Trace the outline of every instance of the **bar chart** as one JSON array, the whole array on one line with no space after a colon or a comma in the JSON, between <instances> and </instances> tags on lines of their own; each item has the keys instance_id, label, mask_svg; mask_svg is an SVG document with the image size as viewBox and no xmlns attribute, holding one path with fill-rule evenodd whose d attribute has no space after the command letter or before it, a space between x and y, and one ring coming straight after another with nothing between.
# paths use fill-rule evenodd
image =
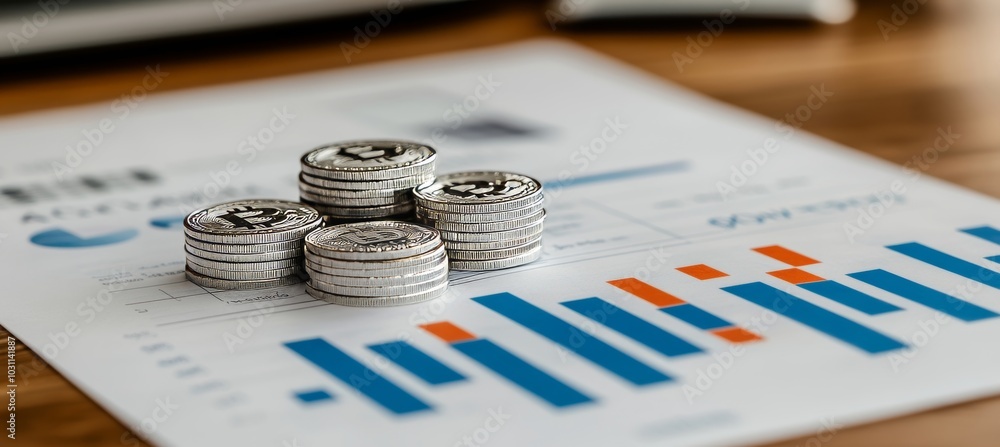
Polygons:
<instances>
[{"instance_id":1,"label":"bar chart","mask_svg":"<svg viewBox=\"0 0 1000 447\"><path fill-rule=\"evenodd\" d=\"M591 333L553 311L560 308L641 346L664 361L712 354L708 340L734 345L769 342L767 338L738 324L730 316L704 308L666 290L665 284L628 277L596 282L594 295L559 301L555 310L535 304L532 296L520 296L506 292L470 297L471 302L489 311L492 316L512 323L535 341L561 347L595 370L638 392L651 386L678 386L678 374L638 357L597 333ZM999 313L885 268L868 269L821 276L808 270L823 263L813 254L804 254L802 248L771 245L746 249L784 265L781 269L756 271L759 281L736 281L730 274L706 263L672 267L697 285L771 312L848 347L860 355L876 356L909 348L907 341L879 329L877 318L923 307L968 323L999 318ZM285 347L344 386L395 416L434 411L433 390L445 386L475 386L476 371L462 371L413 341L378 341L365 345L366 350L387 360L423 385L420 389L408 390L321 337L285 343ZM600 404L599 391L573 383L573 377L563 377L517 353L521 346L493 341L448 320L419 325L419 329L448 346L455 353L479 366L478 373L488 372L553 410ZM917 260L944 273L1000 289L1000 273L916 241L881 246L886 255ZM335 403L341 398L318 383L316 388L292 392L294 398L306 405L322 402ZM958 230L979 240L1000 246L1000 231L989 225ZM653 306L647 313L600 296L617 290L635 302ZM838 310L847 308L872 318L862 323ZM876 292L865 292L859 285L869 286ZM705 337L691 337L691 328ZM893 304L901 300L912 305Z\"/></svg>"}]
</instances>

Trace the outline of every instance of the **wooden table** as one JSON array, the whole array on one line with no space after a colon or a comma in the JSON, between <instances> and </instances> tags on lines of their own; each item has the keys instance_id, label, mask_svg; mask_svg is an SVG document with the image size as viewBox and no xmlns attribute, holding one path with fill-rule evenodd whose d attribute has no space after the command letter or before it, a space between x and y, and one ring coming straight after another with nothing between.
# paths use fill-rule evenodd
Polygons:
<instances>
[{"instance_id":1,"label":"wooden table","mask_svg":"<svg viewBox=\"0 0 1000 447\"><path fill-rule=\"evenodd\" d=\"M809 131L902 165L933 143L939 129L949 129L962 135L954 147L927 168L927 173L1000 198L1000 46L1000 5L992 0L932 0L891 29L893 1L864 1L858 17L842 27L755 22L738 19L679 70L674 55L687 52L688 40L704 30L700 22L645 23L571 29L559 25L554 32L544 18L545 6L531 1L492 2L496 5L402 12L349 64L341 52L340 43L354 38L352 28L368 19L343 20L231 35L216 43L187 39L167 45L129 47L106 55L104 50L0 66L0 115L89 102L107 102L123 94L141 80L146 64L158 64L170 74L159 90L172 90L289 74L483 46L539 36L556 36L568 39L705 94L778 120L804 103L812 87L824 86L835 95L803 125ZM21 346L18 363L29 367L21 382L17 445L103 446L110 445L142 445L126 429L75 387ZM781 446L996 445L1000 437L1000 398L991 398L886 421L776 444Z\"/></svg>"}]
</instances>

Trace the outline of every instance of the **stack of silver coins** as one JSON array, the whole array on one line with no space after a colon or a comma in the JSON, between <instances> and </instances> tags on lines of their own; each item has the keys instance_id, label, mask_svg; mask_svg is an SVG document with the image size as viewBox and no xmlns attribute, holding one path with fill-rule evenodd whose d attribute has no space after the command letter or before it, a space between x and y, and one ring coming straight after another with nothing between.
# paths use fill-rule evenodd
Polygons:
<instances>
[{"instance_id":1,"label":"stack of silver coins","mask_svg":"<svg viewBox=\"0 0 1000 447\"><path fill-rule=\"evenodd\" d=\"M411 188L433 179L436 154L434 148L416 143L396 141L354 141L320 147L305 154L301 159L301 173L299 179L301 201L314 207L334 222L358 221L397 216L412 215L414 206Z\"/></svg>"},{"instance_id":2,"label":"stack of silver coins","mask_svg":"<svg viewBox=\"0 0 1000 447\"><path fill-rule=\"evenodd\" d=\"M192 212L184 221L186 261L186 276L194 283L208 288L242 290L270 288L302 282L303 239L306 235L320 226L322 222L319 211L300 203L278 200L241 200L216 205Z\"/></svg>"},{"instance_id":3,"label":"stack of silver coins","mask_svg":"<svg viewBox=\"0 0 1000 447\"><path fill-rule=\"evenodd\" d=\"M418 224L399 221L374 221L334 225L310 233L305 239L305 265L310 278L307 287L308 294L334 304L361 307L382 307L416 303L436 298L445 293L448 283L448 259L438 231Z\"/></svg>"},{"instance_id":4,"label":"stack of silver coins","mask_svg":"<svg viewBox=\"0 0 1000 447\"><path fill-rule=\"evenodd\" d=\"M415 188L416 214L420 221L439 230L447 251L452 269L478 271L508 268L532 262L541 257L542 231L544 216L542 186L538 181L525 175L503 172L464 172L445 175Z\"/></svg>"}]
</instances>

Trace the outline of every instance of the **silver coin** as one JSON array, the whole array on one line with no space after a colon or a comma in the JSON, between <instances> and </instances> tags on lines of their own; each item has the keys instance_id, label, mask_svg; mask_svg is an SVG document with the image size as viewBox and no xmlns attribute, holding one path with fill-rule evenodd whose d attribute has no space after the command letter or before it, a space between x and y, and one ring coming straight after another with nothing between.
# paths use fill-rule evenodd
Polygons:
<instances>
[{"instance_id":1,"label":"silver coin","mask_svg":"<svg viewBox=\"0 0 1000 447\"><path fill-rule=\"evenodd\" d=\"M412 200L412 187L397 189L375 189L355 190L328 188L312 185L300 180L299 185L300 192L304 192L327 199L332 198L357 199L384 198L396 198Z\"/></svg>"},{"instance_id":2,"label":"silver coin","mask_svg":"<svg viewBox=\"0 0 1000 447\"><path fill-rule=\"evenodd\" d=\"M233 263L262 262L283 260L290 259L301 259L304 253L304 249L300 248L291 250L286 250L267 253L247 254L238 254L220 253L203 250L187 245L185 249L187 253L208 260Z\"/></svg>"},{"instance_id":3,"label":"silver coin","mask_svg":"<svg viewBox=\"0 0 1000 447\"><path fill-rule=\"evenodd\" d=\"M535 249L509 258L494 260L482 260L476 261L454 260L450 260L449 265L452 270L471 271L483 271L503 269L514 267L530 263L539 259L542 255L541 246Z\"/></svg>"},{"instance_id":4,"label":"silver coin","mask_svg":"<svg viewBox=\"0 0 1000 447\"><path fill-rule=\"evenodd\" d=\"M323 272L340 275L353 276L372 276L364 273L355 274L349 271L370 272L377 276L395 276L420 271L442 262L447 262L445 247L441 244L435 248L423 254L402 258L386 260L342 260L325 257L306 250L306 261L320 267ZM344 271L349 273L338 273Z\"/></svg>"},{"instance_id":5,"label":"silver coin","mask_svg":"<svg viewBox=\"0 0 1000 447\"><path fill-rule=\"evenodd\" d=\"M304 281L303 277L295 276L288 276L276 279L244 281L242 280L228 280L210 277L191 270L186 268L186 277L192 282L202 287L225 290L251 290L272 288L290 285L300 283Z\"/></svg>"},{"instance_id":6,"label":"silver coin","mask_svg":"<svg viewBox=\"0 0 1000 447\"><path fill-rule=\"evenodd\" d=\"M370 268L362 266L358 266L358 268L334 268L315 263L307 259L303 262L307 269L334 276L344 276L361 278L376 277L391 277L411 275L438 268L442 265L446 265L448 261L446 256L441 256L431 263L403 267L387 268L379 268L382 266L377 266Z\"/></svg>"},{"instance_id":7,"label":"silver coin","mask_svg":"<svg viewBox=\"0 0 1000 447\"><path fill-rule=\"evenodd\" d=\"M528 237L501 241L481 242L470 242L444 241L446 248L449 252L462 251L488 251L512 248L532 243L541 239L541 233Z\"/></svg>"},{"instance_id":8,"label":"silver coin","mask_svg":"<svg viewBox=\"0 0 1000 447\"><path fill-rule=\"evenodd\" d=\"M543 200L538 201L519 209L497 212L472 213L460 212L448 212L429 209L418 206L416 210L417 217L421 219L429 219L437 222L464 223L495 223L524 218L528 216L536 214L543 210Z\"/></svg>"},{"instance_id":9,"label":"silver coin","mask_svg":"<svg viewBox=\"0 0 1000 447\"><path fill-rule=\"evenodd\" d=\"M482 213L506 211L522 208L542 199L542 184L536 180L524 175L505 172L480 171L455 173L438 176L434 181L423 184L414 189L414 198L421 207L441 211Z\"/></svg>"},{"instance_id":10,"label":"silver coin","mask_svg":"<svg viewBox=\"0 0 1000 447\"><path fill-rule=\"evenodd\" d=\"M202 267L233 272L256 272L302 266L303 259L299 258L284 259L268 261L252 261L248 262L228 261L220 261L203 258L189 252L185 254L187 262L195 264Z\"/></svg>"},{"instance_id":11,"label":"silver coin","mask_svg":"<svg viewBox=\"0 0 1000 447\"><path fill-rule=\"evenodd\" d=\"M299 275L303 273L303 269L299 267L292 267L268 270L256 271L234 271L224 270L202 266L188 261L187 266L188 269L206 276L219 279L246 281L277 279L287 276Z\"/></svg>"},{"instance_id":12,"label":"silver coin","mask_svg":"<svg viewBox=\"0 0 1000 447\"><path fill-rule=\"evenodd\" d=\"M361 198L357 199L321 196L300 191L299 194L301 200L307 203L313 203L320 206L347 207L374 207L409 204L412 204L412 199L404 195L397 197L383 197Z\"/></svg>"},{"instance_id":13,"label":"silver coin","mask_svg":"<svg viewBox=\"0 0 1000 447\"><path fill-rule=\"evenodd\" d=\"M364 181L393 179L405 177L422 176L433 172L436 153L433 148L418 143L399 141L383 141L373 140L344 142L318 148L303 155L301 159L302 172L315 176L336 180Z\"/></svg>"},{"instance_id":14,"label":"silver coin","mask_svg":"<svg viewBox=\"0 0 1000 447\"><path fill-rule=\"evenodd\" d=\"M397 190L410 190L414 187L434 179L433 173L383 180L371 180L349 181L335 180L312 176L305 173L300 173L300 185L307 184L316 187L347 191Z\"/></svg>"},{"instance_id":15,"label":"silver coin","mask_svg":"<svg viewBox=\"0 0 1000 447\"><path fill-rule=\"evenodd\" d=\"M327 283L345 286L364 287L397 286L419 283L439 277L443 274L447 275L448 269L446 261L430 269L423 271L406 275L394 276L344 276L328 274L320 270L311 268L309 263L306 264L306 270L311 278Z\"/></svg>"},{"instance_id":16,"label":"silver coin","mask_svg":"<svg viewBox=\"0 0 1000 447\"><path fill-rule=\"evenodd\" d=\"M369 297L373 298L386 297L391 297L403 295L409 295L422 292L433 289L448 282L448 275L446 271L445 273L431 279L418 283L388 286L373 286L369 287L351 286L347 286L329 283L322 281L314 277L311 277L308 284L318 290L339 295L361 297Z\"/></svg>"},{"instance_id":17,"label":"silver coin","mask_svg":"<svg viewBox=\"0 0 1000 447\"><path fill-rule=\"evenodd\" d=\"M337 225L312 232L305 239L305 244L311 252L330 258L345 260L383 260L405 258L418 255L432 250L442 244L438 230L417 224L399 221L372 221Z\"/></svg>"},{"instance_id":18,"label":"silver coin","mask_svg":"<svg viewBox=\"0 0 1000 447\"><path fill-rule=\"evenodd\" d=\"M535 249L541 246L541 237L523 245L499 249L475 250L470 250L448 249L448 255L450 260L495 260L518 256L524 253Z\"/></svg>"},{"instance_id":19,"label":"silver coin","mask_svg":"<svg viewBox=\"0 0 1000 447\"><path fill-rule=\"evenodd\" d=\"M270 243L252 244L234 244L205 242L185 235L185 244L189 247L211 252L218 253L236 255L265 254L293 250L303 250L303 245L302 239L298 239L286 241Z\"/></svg>"},{"instance_id":20,"label":"silver coin","mask_svg":"<svg viewBox=\"0 0 1000 447\"><path fill-rule=\"evenodd\" d=\"M543 230L543 222L540 221L533 224L512 230L488 232L463 232L439 230L443 240L457 242L487 242L508 241L514 239L520 239L532 237L539 235Z\"/></svg>"},{"instance_id":21,"label":"silver coin","mask_svg":"<svg viewBox=\"0 0 1000 447\"><path fill-rule=\"evenodd\" d=\"M322 215L336 218L347 219L380 218L412 213L414 209L414 205L412 202L398 205L359 207L344 207L324 205L313 202L304 201L309 205L319 211Z\"/></svg>"},{"instance_id":22,"label":"silver coin","mask_svg":"<svg viewBox=\"0 0 1000 447\"><path fill-rule=\"evenodd\" d=\"M463 222L453 222L441 220L436 220L425 217L421 218L421 222L427 225L435 227L444 234L444 232L485 233L499 232L518 229L539 223L543 221L546 213L544 209L534 214L529 215L525 217L495 222L483 222L479 223ZM420 218L420 211L418 208L418 218Z\"/></svg>"},{"instance_id":23,"label":"silver coin","mask_svg":"<svg viewBox=\"0 0 1000 447\"><path fill-rule=\"evenodd\" d=\"M447 291L448 284L447 282L435 288L414 294L380 298L347 296L335 294L316 289L307 284L306 291L315 298L334 304L355 307L387 307L411 304L427 301L440 297Z\"/></svg>"},{"instance_id":24,"label":"silver coin","mask_svg":"<svg viewBox=\"0 0 1000 447\"><path fill-rule=\"evenodd\" d=\"M269 243L299 239L309 232L321 225L320 213L315 209L300 203L281 200L240 200L216 205L193 212L187 216L184 222L185 234L192 238L208 242L242 244Z\"/></svg>"}]
</instances>

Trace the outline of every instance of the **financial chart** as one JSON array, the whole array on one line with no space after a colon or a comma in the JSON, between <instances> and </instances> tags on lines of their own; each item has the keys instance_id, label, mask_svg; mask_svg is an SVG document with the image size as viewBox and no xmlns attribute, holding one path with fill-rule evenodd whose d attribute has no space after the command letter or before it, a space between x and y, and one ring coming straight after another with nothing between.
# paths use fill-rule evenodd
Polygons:
<instances>
[{"instance_id":1,"label":"financial chart","mask_svg":"<svg viewBox=\"0 0 1000 447\"><path fill-rule=\"evenodd\" d=\"M102 115L100 105L0 122L5 144L35 145L39 153L14 161L19 173L3 172L1 257L17 269L3 273L12 293L4 297L0 322L135 432L162 445L518 445L531 444L630 445L745 443L818 433L997 392L1000 357L983 342L1000 331L1000 215L996 201L875 160L814 137L676 89L563 43L537 42L485 51L150 98L68 179L52 180L51 163L64 155L64 146ZM453 272L447 296L424 304L382 309L347 308L315 300L299 285L260 291L224 291L200 287L185 280L181 219L195 206L240 197L295 198L298 154L330 140L382 136L426 141L440 150L439 172L491 168L523 172L542 180L547 193L543 259L515 269L475 273ZM295 118L262 149L247 154L241 142L267 124L276 109ZM445 111L471 103L457 126Z\"/></svg>"}]
</instances>

